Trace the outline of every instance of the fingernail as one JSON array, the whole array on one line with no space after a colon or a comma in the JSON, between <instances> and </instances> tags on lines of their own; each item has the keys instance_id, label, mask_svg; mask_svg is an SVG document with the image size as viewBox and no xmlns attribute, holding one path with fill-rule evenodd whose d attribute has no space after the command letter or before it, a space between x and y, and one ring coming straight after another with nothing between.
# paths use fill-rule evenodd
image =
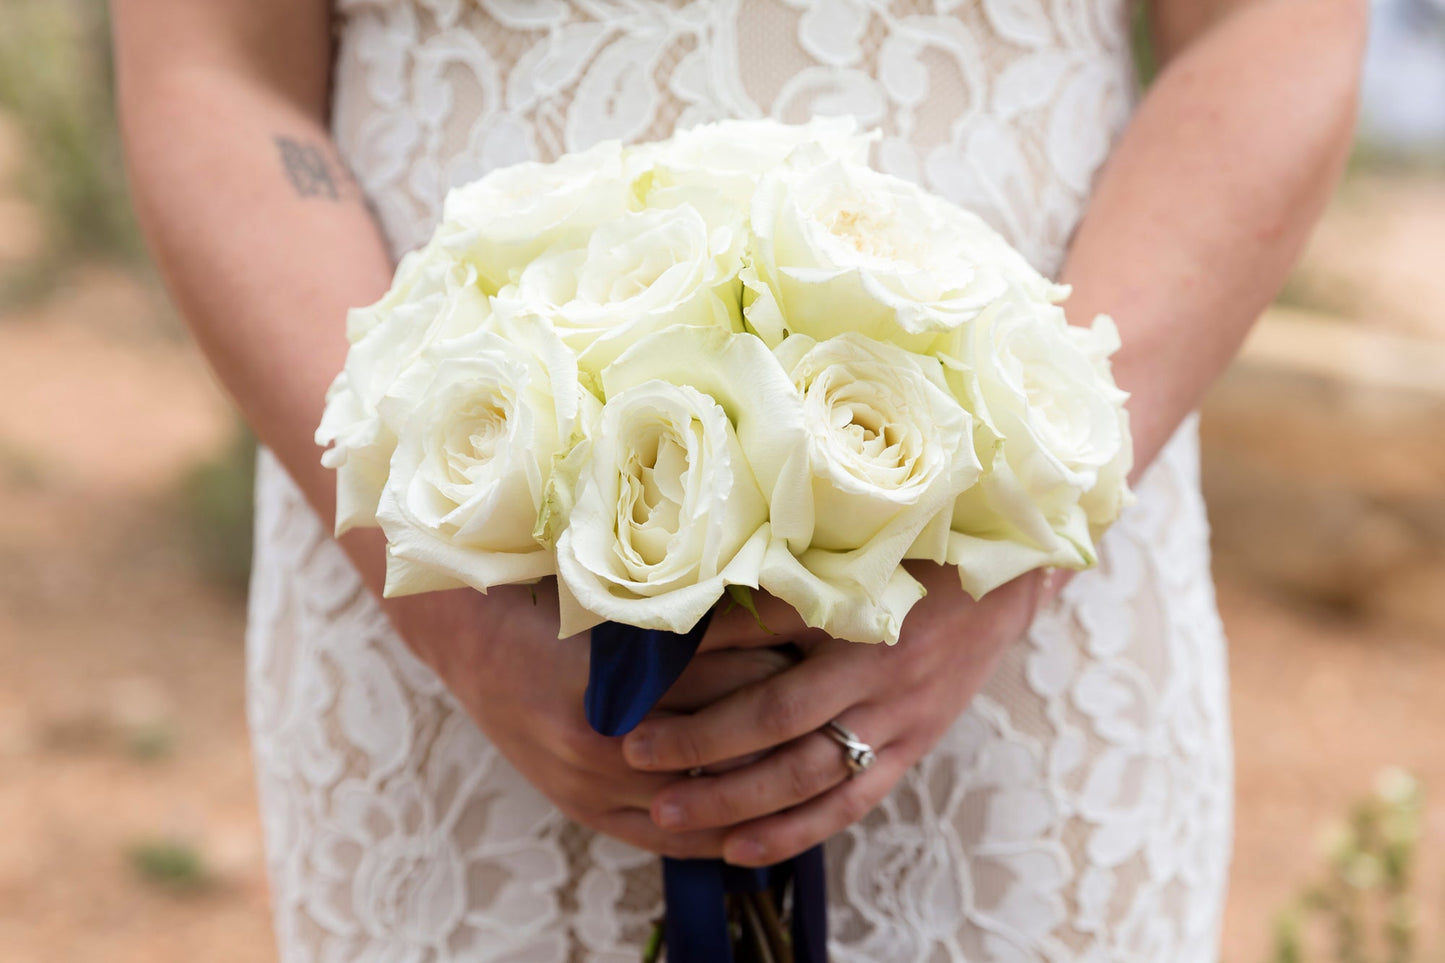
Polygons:
<instances>
[{"instance_id":1,"label":"fingernail","mask_svg":"<svg viewBox=\"0 0 1445 963\"><path fill-rule=\"evenodd\" d=\"M624 748L627 759L634 767L645 767L650 765L654 762L653 745L649 736L634 734L627 739Z\"/></svg>"},{"instance_id":2,"label":"fingernail","mask_svg":"<svg viewBox=\"0 0 1445 963\"><path fill-rule=\"evenodd\" d=\"M764 860L764 850L761 844L752 840L743 840L727 844L724 851L724 861L735 865L750 866L761 864Z\"/></svg>"},{"instance_id":3,"label":"fingernail","mask_svg":"<svg viewBox=\"0 0 1445 963\"><path fill-rule=\"evenodd\" d=\"M675 803L666 803L658 806L657 821L660 827L668 829L676 828L682 825L686 819L682 807Z\"/></svg>"}]
</instances>

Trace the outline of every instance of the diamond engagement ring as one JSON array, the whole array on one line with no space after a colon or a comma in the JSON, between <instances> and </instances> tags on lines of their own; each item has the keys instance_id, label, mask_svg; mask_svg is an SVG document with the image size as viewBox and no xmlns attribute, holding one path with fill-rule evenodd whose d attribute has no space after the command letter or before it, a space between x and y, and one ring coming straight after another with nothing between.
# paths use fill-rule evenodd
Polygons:
<instances>
[{"instance_id":1,"label":"diamond engagement ring","mask_svg":"<svg viewBox=\"0 0 1445 963\"><path fill-rule=\"evenodd\" d=\"M860 740L857 735L836 721L830 721L818 731L832 739L844 750L846 763L850 773L850 778L864 772L876 762L877 756L873 748L867 743Z\"/></svg>"}]
</instances>

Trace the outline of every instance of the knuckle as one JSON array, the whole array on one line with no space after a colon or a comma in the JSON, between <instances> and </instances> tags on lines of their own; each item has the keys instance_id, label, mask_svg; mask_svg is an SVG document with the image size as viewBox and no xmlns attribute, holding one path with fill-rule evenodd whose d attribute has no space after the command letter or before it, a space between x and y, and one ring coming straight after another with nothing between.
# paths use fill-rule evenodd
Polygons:
<instances>
[{"instance_id":1,"label":"knuckle","mask_svg":"<svg viewBox=\"0 0 1445 963\"><path fill-rule=\"evenodd\" d=\"M690 823L695 826L713 827L731 825L741 820L747 811L746 793L726 780L718 781L715 791L689 793L688 801L682 805L688 815Z\"/></svg>"},{"instance_id":2,"label":"knuckle","mask_svg":"<svg viewBox=\"0 0 1445 963\"><path fill-rule=\"evenodd\" d=\"M744 658L745 674L750 681L761 681L776 675L791 666L791 660L784 654L773 648L746 650Z\"/></svg>"},{"instance_id":3,"label":"knuckle","mask_svg":"<svg viewBox=\"0 0 1445 963\"><path fill-rule=\"evenodd\" d=\"M789 762L786 768L788 792L791 800L799 802L812 798L828 787L829 781L827 775L817 763L800 754Z\"/></svg>"},{"instance_id":4,"label":"knuckle","mask_svg":"<svg viewBox=\"0 0 1445 963\"><path fill-rule=\"evenodd\" d=\"M585 726L568 721L549 724L548 740L557 746L558 755L565 761L574 766L585 760L595 758L597 751L597 735Z\"/></svg>"},{"instance_id":5,"label":"knuckle","mask_svg":"<svg viewBox=\"0 0 1445 963\"><path fill-rule=\"evenodd\" d=\"M685 723L670 728L668 735L658 734L656 746L657 759L668 768L685 770L704 765L709 761L703 757L703 748L696 735Z\"/></svg>"},{"instance_id":6,"label":"knuckle","mask_svg":"<svg viewBox=\"0 0 1445 963\"><path fill-rule=\"evenodd\" d=\"M708 825L728 825L738 821L744 807L737 791L730 788L724 788L715 794L698 799L688 808L698 822Z\"/></svg>"},{"instance_id":7,"label":"knuckle","mask_svg":"<svg viewBox=\"0 0 1445 963\"><path fill-rule=\"evenodd\" d=\"M936 682L939 674L937 668L918 658L900 660L899 672L894 675L894 686L906 690L917 690Z\"/></svg>"},{"instance_id":8,"label":"knuckle","mask_svg":"<svg viewBox=\"0 0 1445 963\"><path fill-rule=\"evenodd\" d=\"M758 713L758 723L763 732L779 743L803 734L806 729L807 705L804 695L794 688L785 686L774 686L765 691Z\"/></svg>"}]
</instances>

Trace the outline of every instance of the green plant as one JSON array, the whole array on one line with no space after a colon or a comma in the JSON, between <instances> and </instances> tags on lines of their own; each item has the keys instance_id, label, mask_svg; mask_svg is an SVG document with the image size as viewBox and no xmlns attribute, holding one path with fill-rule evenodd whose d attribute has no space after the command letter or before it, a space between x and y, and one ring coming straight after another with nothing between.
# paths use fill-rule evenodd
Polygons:
<instances>
[{"instance_id":1,"label":"green plant","mask_svg":"<svg viewBox=\"0 0 1445 963\"><path fill-rule=\"evenodd\" d=\"M1158 60L1154 45L1146 4L1139 2L1133 4L1130 26L1130 40L1136 75L1141 88L1147 88L1158 73Z\"/></svg>"},{"instance_id":2,"label":"green plant","mask_svg":"<svg viewBox=\"0 0 1445 963\"><path fill-rule=\"evenodd\" d=\"M186 892L198 890L207 884L210 877L200 852L190 843L174 838L158 838L137 842L130 847L127 855L133 870L148 883L174 891Z\"/></svg>"},{"instance_id":3,"label":"green plant","mask_svg":"<svg viewBox=\"0 0 1445 963\"><path fill-rule=\"evenodd\" d=\"M1278 917L1271 963L1307 963L1312 924L1334 963L1425 963L1418 946L1414 892L1417 859L1422 835L1423 793L1417 779L1402 770L1389 768L1377 777L1374 793L1355 805L1347 820L1329 830L1324 841L1328 869L1321 880L1307 889Z\"/></svg>"},{"instance_id":4,"label":"green plant","mask_svg":"<svg viewBox=\"0 0 1445 963\"><path fill-rule=\"evenodd\" d=\"M143 725L132 727L125 733L125 742L128 753L138 761L151 762L168 757L174 752L177 739L177 735L174 727L164 722L151 722Z\"/></svg>"},{"instance_id":5,"label":"green plant","mask_svg":"<svg viewBox=\"0 0 1445 963\"><path fill-rule=\"evenodd\" d=\"M7 287L33 293L44 290L64 266L79 260L96 257L131 260L142 250L125 187L114 106L107 9L103 0L6 0L0 7L0 108L13 117L23 141L25 162L21 174L21 191L41 209L47 232L45 249L37 263L28 266L27 276L7 278Z\"/></svg>"}]
</instances>

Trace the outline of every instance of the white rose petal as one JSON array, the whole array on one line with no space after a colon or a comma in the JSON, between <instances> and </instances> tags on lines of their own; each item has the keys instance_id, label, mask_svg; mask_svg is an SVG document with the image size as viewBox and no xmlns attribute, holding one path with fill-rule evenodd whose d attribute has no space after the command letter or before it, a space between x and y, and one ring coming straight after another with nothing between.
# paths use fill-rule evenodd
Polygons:
<instances>
[{"instance_id":1,"label":"white rose petal","mask_svg":"<svg viewBox=\"0 0 1445 963\"><path fill-rule=\"evenodd\" d=\"M864 643L896 643L906 614L926 594L921 584L898 564L889 572L883 589L876 599L863 598L855 580L857 572L852 559L836 553L809 553L801 558L792 554L784 540L774 538L769 545L760 580L765 590L792 605L806 624L820 628L835 638Z\"/></svg>"},{"instance_id":2,"label":"white rose petal","mask_svg":"<svg viewBox=\"0 0 1445 963\"><path fill-rule=\"evenodd\" d=\"M755 238L744 280L750 290L745 316L751 326L772 345L788 333L804 333L821 340L852 330L925 354L943 334L955 330L1014 287L1040 300L1061 297L1065 290L1047 281L982 220L909 182L837 159L818 164L800 149L781 169L761 179L750 215Z\"/></svg>"},{"instance_id":3,"label":"white rose petal","mask_svg":"<svg viewBox=\"0 0 1445 963\"><path fill-rule=\"evenodd\" d=\"M395 596L465 585L484 591L494 585L536 580L555 571L551 552L533 536L554 456L572 441L580 416L597 402L579 387L573 356L543 321L524 318L498 332L485 330L432 349L427 358L400 377L385 404L410 412L402 426L377 514L389 542L386 596Z\"/></svg>"},{"instance_id":4,"label":"white rose petal","mask_svg":"<svg viewBox=\"0 0 1445 963\"><path fill-rule=\"evenodd\" d=\"M946 554L948 563L959 565L965 588L976 597L1028 570L1042 566L1087 567L1095 562L1094 539L1130 499L1126 482L1133 455L1123 392L1113 383L1106 358L1119 344L1111 320L1100 317L1092 330L1068 325L1058 307L1013 299L993 306L957 336L941 355L954 391L979 419L977 445L988 470L982 485L960 497L954 509Z\"/></svg>"},{"instance_id":5,"label":"white rose petal","mask_svg":"<svg viewBox=\"0 0 1445 963\"><path fill-rule=\"evenodd\" d=\"M600 226L580 248L555 247L522 270L517 283L504 289L495 301L497 312L532 312L547 318L578 356L582 370L595 374L642 337L668 327L688 325L740 328L740 284L737 280L743 242L742 226L724 225L712 229L694 208L686 206L629 213Z\"/></svg>"},{"instance_id":6,"label":"white rose petal","mask_svg":"<svg viewBox=\"0 0 1445 963\"><path fill-rule=\"evenodd\" d=\"M477 181L454 189L447 197L437 237L441 245L476 268L489 295L514 280L514 274L555 244L581 248L596 228L629 210L632 189L623 164L623 150L616 141L607 141L581 152L568 154L551 163L528 162L496 170Z\"/></svg>"},{"instance_id":7,"label":"white rose petal","mask_svg":"<svg viewBox=\"0 0 1445 963\"><path fill-rule=\"evenodd\" d=\"M564 637L606 620L678 632L687 632L733 583L755 587L770 537L765 479L776 479L798 447L801 402L769 351L757 339L710 328L669 329L640 342L602 373L607 399L595 428L588 433L586 457L567 460L580 476L563 501L573 504L556 546Z\"/></svg>"},{"instance_id":8,"label":"white rose petal","mask_svg":"<svg viewBox=\"0 0 1445 963\"><path fill-rule=\"evenodd\" d=\"M476 271L450 257L435 243L403 257L391 288L375 305L351 310L347 318L348 338L352 343L343 369L328 390L326 408L316 434L317 444L330 447L322 456L323 464L337 471L337 536L353 527L376 525L375 513L395 441L396 424L387 424L379 408L399 376L431 345L474 332L487 324L491 313L487 297L478 289Z\"/></svg>"},{"instance_id":9,"label":"white rose petal","mask_svg":"<svg viewBox=\"0 0 1445 963\"><path fill-rule=\"evenodd\" d=\"M746 215L759 178L778 167L799 147L812 146L816 157L865 164L877 133L861 133L852 117L820 117L801 125L784 124L771 120L728 120L684 129L665 141L633 148L627 162L638 181L647 206L671 206L671 197L677 190L712 192L727 208Z\"/></svg>"},{"instance_id":10,"label":"white rose petal","mask_svg":"<svg viewBox=\"0 0 1445 963\"><path fill-rule=\"evenodd\" d=\"M895 641L903 616L923 591L899 564L922 531L980 477L980 466L973 449L973 420L948 391L939 362L860 335L846 334L822 343L794 334L775 352L803 397L807 459L793 463L775 488L772 504L773 534L788 550L771 549L762 572L762 587L798 608L810 625L855 641Z\"/></svg>"},{"instance_id":11,"label":"white rose petal","mask_svg":"<svg viewBox=\"0 0 1445 963\"><path fill-rule=\"evenodd\" d=\"M676 328L662 331L638 343L601 374L607 397L653 379L693 387L715 400L726 413L737 434L753 474L770 504L776 500L775 489L786 473L794 475L809 457L804 443L807 435L802 398L775 355L757 338L713 328Z\"/></svg>"},{"instance_id":12,"label":"white rose petal","mask_svg":"<svg viewBox=\"0 0 1445 963\"><path fill-rule=\"evenodd\" d=\"M650 381L616 395L605 406L572 512L556 546L562 603L561 637L569 636L608 619L648 628L687 632L721 596L727 584L755 584L766 541L767 509L724 412L712 399L688 387Z\"/></svg>"}]
</instances>

